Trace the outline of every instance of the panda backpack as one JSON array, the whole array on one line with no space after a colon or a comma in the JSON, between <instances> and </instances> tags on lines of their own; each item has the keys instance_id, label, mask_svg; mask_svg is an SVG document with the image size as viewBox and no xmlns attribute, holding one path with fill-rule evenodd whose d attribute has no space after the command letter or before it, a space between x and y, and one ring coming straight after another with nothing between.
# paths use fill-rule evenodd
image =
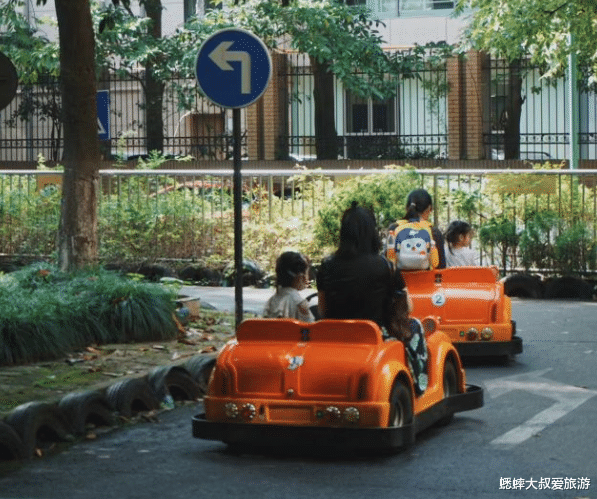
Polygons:
<instances>
[{"instance_id":1,"label":"panda backpack","mask_svg":"<svg viewBox=\"0 0 597 499\"><path fill-rule=\"evenodd\" d=\"M389 255L390 259L394 261L396 268L403 270L424 270L437 267L439 260L437 249L432 234L431 224L423 220L400 220L395 228L389 236L388 245L388 249L393 246L394 251L394 255Z\"/></svg>"}]
</instances>

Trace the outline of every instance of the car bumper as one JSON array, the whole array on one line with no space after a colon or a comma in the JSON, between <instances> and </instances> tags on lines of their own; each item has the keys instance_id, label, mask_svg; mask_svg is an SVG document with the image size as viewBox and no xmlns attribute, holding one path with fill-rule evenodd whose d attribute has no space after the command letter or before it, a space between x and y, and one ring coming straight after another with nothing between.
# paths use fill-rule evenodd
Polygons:
<instances>
[{"instance_id":1,"label":"car bumper","mask_svg":"<svg viewBox=\"0 0 597 499\"><path fill-rule=\"evenodd\" d=\"M523 349L522 338L514 335L510 341L493 341L455 342L454 345L461 357L469 357L476 356L480 357L485 356L499 356L512 355L522 353Z\"/></svg>"},{"instance_id":2,"label":"car bumper","mask_svg":"<svg viewBox=\"0 0 597 499\"><path fill-rule=\"evenodd\" d=\"M228 444L239 444L257 447L285 446L302 447L325 447L339 449L345 448L382 450L407 447L415 442L415 434L450 414L475 409L483 406L483 390L479 387L467 384L467 392L444 399L415 417L415 423L401 427L379 428L365 428L281 425L238 423L215 421L208 421L203 413L193 417L192 424L193 437L202 439L222 441Z\"/></svg>"}]
</instances>

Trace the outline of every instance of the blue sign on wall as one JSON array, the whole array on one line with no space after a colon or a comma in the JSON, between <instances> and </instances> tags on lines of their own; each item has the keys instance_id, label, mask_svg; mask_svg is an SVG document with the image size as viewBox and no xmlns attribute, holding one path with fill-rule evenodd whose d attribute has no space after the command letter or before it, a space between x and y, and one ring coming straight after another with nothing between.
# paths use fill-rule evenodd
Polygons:
<instances>
[{"instance_id":1,"label":"blue sign on wall","mask_svg":"<svg viewBox=\"0 0 597 499\"><path fill-rule=\"evenodd\" d=\"M109 117L110 99L109 90L101 90L97 92L96 100L97 106L98 128L98 136L99 140L106 141L111 139L110 134L110 121Z\"/></svg>"},{"instance_id":2,"label":"blue sign on wall","mask_svg":"<svg viewBox=\"0 0 597 499\"><path fill-rule=\"evenodd\" d=\"M257 100L265 91L271 77L272 65L270 53L264 43L257 37L248 31L236 28L230 28L219 31L208 38L201 46L197 56L196 67L196 76L200 88L207 98L217 105L226 108L240 108L248 106Z\"/></svg>"}]
</instances>

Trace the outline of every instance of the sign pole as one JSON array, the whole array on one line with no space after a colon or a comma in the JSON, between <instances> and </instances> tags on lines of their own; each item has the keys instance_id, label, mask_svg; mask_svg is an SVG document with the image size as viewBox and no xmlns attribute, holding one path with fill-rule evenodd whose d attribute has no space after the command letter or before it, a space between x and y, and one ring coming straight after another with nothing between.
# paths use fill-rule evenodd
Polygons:
<instances>
[{"instance_id":1,"label":"sign pole","mask_svg":"<svg viewBox=\"0 0 597 499\"><path fill-rule=\"evenodd\" d=\"M226 28L215 33L206 39L202 44L197 55L196 66L196 76L201 92L216 105L233 110L233 193L234 215L234 256L235 278L235 326L237 329L243 319L243 295L242 214L241 137L241 118L240 109L252 104L263 95L271 78L272 68L271 56L265 44L251 32L237 28Z\"/></svg>"},{"instance_id":2,"label":"sign pole","mask_svg":"<svg viewBox=\"0 0 597 499\"><path fill-rule=\"evenodd\" d=\"M234 244L235 266L235 325L237 329L243 319L243 268L242 245L242 187L241 164L241 131L240 108L233 108L233 168L234 222Z\"/></svg>"}]
</instances>

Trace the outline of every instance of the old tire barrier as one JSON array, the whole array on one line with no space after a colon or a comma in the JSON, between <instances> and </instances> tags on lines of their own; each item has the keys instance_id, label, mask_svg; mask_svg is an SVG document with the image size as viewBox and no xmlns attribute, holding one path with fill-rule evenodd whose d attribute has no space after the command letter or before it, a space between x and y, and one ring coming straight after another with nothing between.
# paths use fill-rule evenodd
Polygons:
<instances>
[{"instance_id":1,"label":"old tire barrier","mask_svg":"<svg viewBox=\"0 0 597 499\"><path fill-rule=\"evenodd\" d=\"M217 354L207 354L205 355L197 355L185 362L184 367L198 384L202 395L203 394L207 393L207 389L210 376L216 362Z\"/></svg>"},{"instance_id":2,"label":"old tire barrier","mask_svg":"<svg viewBox=\"0 0 597 499\"><path fill-rule=\"evenodd\" d=\"M145 377L141 378L128 378L120 381L110 386L106 391L106 398L111 408L119 413L120 416L128 418L143 412L148 412L159 408L159 401L152 391L150 386Z\"/></svg>"},{"instance_id":3,"label":"old tire barrier","mask_svg":"<svg viewBox=\"0 0 597 499\"><path fill-rule=\"evenodd\" d=\"M0 421L0 462L2 461L17 460L25 458L25 452L22 440L13 427L2 421Z\"/></svg>"},{"instance_id":4,"label":"old tire barrier","mask_svg":"<svg viewBox=\"0 0 597 499\"><path fill-rule=\"evenodd\" d=\"M184 400L196 400L200 398L202 394L199 384L183 366L160 366L149 373L147 378L152 391L159 401L168 404L167 399L183 401Z\"/></svg>"},{"instance_id":5,"label":"old tire barrier","mask_svg":"<svg viewBox=\"0 0 597 499\"><path fill-rule=\"evenodd\" d=\"M72 441L73 439L70 428L61 411L56 404L52 404L41 402L30 402L19 406L6 416L5 422L11 426L19 436L23 444L24 454L26 458L32 457L37 449L44 449L50 447L52 444L63 441Z\"/></svg>"},{"instance_id":6,"label":"old tire barrier","mask_svg":"<svg viewBox=\"0 0 597 499\"><path fill-rule=\"evenodd\" d=\"M565 277L556 278L547 282L545 288L545 298L554 299L571 299L592 300L593 294L593 288L591 284L579 278L570 276L563 276Z\"/></svg>"},{"instance_id":7,"label":"old tire barrier","mask_svg":"<svg viewBox=\"0 0 597 499\"><path fill-rule=\"evenodd\" d=\"M543 297L544 291L543 284L540 278L536 276L525 274L514 274L507 276L504 280L504 292L507 296L514 297L538 299Z\"/></svg>"},{"instance_id":8,"label":"old tire barrier","mask_svg":"<svg viewBox=\"0 0 597 499\"><path fill-rule=\"evenodd\" d=\"M90 425L95 427L108 426L113 426L115 422L114 414L110 406L104 393L98 390L90 390L82 392L74 392L67 395L61 399L58 405L65 417L69 421L74 433L78 435L84 435Z\"/></svg>"}]
</instances>

